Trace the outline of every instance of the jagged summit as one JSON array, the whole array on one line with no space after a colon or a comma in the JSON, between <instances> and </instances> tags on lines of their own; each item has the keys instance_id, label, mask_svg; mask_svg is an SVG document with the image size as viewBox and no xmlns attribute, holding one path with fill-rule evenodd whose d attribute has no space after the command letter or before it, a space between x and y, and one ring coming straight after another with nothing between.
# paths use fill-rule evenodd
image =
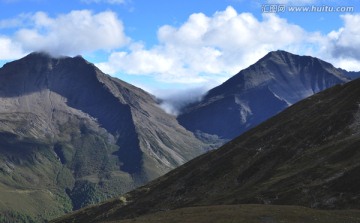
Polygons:
<instances>
[{"instance_id":1,"label":"jagged summit","mask_svg":"<svg viewBox=\"0 0 360 223\"><path fill-rule=\"evenodd\" d=\"M52 66L65 63L72 63L74 64L79 63L77 64L82 63L90 65L94 67L96 66L85 59L80 55L74 56L74 57L58 55L60 56L54 56L49 53L40 51L38 52L36 51L29 54L18 60L11 62L7 63L4 65L5 67L12 66L23 66L32 67L41 66L45 67L52 68Z\"/></svg>"},{"instance_id":2,"label":"jagged summit","mask_svg":"<svg viewBox=\"0 0 360 223\"><path fill-rule=\"evenodd\" d=\"M273 58L279 58L284 57L295 56L300 57L299 55L293 54L289 52L282 50L278 50L274 51L271 51L268 53L258 61L267 60Z\"/></svg>"},{"instance_id":3,"label":"jagged summit","mask_svg":"<svg viewBox=\"0 0 360 223\"><path fill-rule=\"evenodd\" d=\"M75 58L83 58L85 60L82 55L71 56L61 55L54 55L48 52L44 51L35 51L30 53L24 57L23 58L23 59L27 59L31 58L36 59L42 58L53 59L58 59Z\"/></svg>"},{"instance_id":4,"label":"jagged summit","mask_svg":"<svg viewBox=\"0 0 360 223\"><path fill-rule=\"evenodd\" d=\"M226 139L231 139L246 131L298 101L337 84L348 82L350 79L345 76L341 70L337 69L330 64L314 57L294 55L285 51L274 51L269 53L254 64L243 70L219 86L212 89L205 95L202 101L190 105L184 109L182 114L178 118L179 122L188 129L194 132L202 132L216 135Z\"/></svg>"},{"instance_id":5,"label":"jagged summit","mask_svg":"<svg viewBox=\"0 0 360 223\"><path fill-rule=\"evenodd\" d=\"M317 59L317 58L305 55L305 56L298 55L284 50L282 50L278 49L280 50L271 51L265 55L265 56L260 59L259 60L259 61L266 60L270 58L281 58L294 57L301 58L301 57L308 58L306 57L310 58Z\"/></svg>"}]
</instances>

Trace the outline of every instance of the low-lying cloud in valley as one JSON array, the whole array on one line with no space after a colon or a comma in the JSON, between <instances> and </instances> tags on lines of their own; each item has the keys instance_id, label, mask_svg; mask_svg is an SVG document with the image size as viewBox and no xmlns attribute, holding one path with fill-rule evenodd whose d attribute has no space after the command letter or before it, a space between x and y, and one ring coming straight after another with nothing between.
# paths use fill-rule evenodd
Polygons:
<instances>
[{"instance_id":1,"label":"low-lying cloud in valley","mask_svg":"<svg viewBox=\"0 0 360 223\"><path fill-rule=\"evenodd\" d=\"M188 89L182 90L173 91L165 90L159 90L155 92L154 93L159 96L160 106L166 113L176 116L180 114L181 114L183 108L188 105L192 103L200 101L202 98L206 93L208 89L208 88L203 87L199 87L197 88Z\"/></svg>"}]
</instances>

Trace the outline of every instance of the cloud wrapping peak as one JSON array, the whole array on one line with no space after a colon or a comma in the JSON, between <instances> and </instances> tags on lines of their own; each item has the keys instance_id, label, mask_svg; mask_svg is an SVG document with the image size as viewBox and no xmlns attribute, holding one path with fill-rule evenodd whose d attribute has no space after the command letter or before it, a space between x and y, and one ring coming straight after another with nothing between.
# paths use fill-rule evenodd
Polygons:
<instances>
[{"instance_id":1,"label":"cloud wrapping peak","mask_svg":"<svg viewBox=\"0 0 360 223\"><path fill-rule=\"evenodd\" d=\"M83 54L100 50L113 50L126 45L130 42L130 38L125 35L123 22L118 19L116 14L111 11L105 11L96 14L88 10L81 10L77 11L72 11L67 14L62 14L55 17L51 17L47 14L43 12L37 12L33 14L22 14L15 18L0 21L0 28L5 29L7 28L18 29L12 36L0 36L0 40L1 44L0 59L16 59L32 51L45 51L56 56L61 55L74 55Z\"/></svg>"},{"instance_id":2,"label":"cloud wrapping peak","mask_svg":"<svg viewBox=\"0 0 360 223\"><path fill-rule=\"evenodd\" d=\"M61 15L56 18L51 18L46 14L42 12L38 12L31 17L33 27L21 29L15 34L15 40L21 43L24 50L27 51L45 51L57 55L72 55L81 53L94 51L100 49L111 49L120 47L126 44L129 40L124 33L124 28L122 22L118 20L116 14L110 11L93 14L91 11L85 10L73 11L68 14Z\"/></svg>"}]
</instances>

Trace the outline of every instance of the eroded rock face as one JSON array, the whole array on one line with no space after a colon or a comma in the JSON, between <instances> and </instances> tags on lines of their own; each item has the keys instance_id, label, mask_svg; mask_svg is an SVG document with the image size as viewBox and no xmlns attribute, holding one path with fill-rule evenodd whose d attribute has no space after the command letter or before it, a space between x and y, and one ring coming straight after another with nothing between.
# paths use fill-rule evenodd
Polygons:
<instances>
[{"instance_id":1,"label":"eroded rock face","mask_svg":"<svg viewBox=\"0 0 360 223\"><path fill-rule=\"evenodd\" d=\"M303 99L337 84L344 83L351 80L344 75L344 70L334 68L332 65L319 59L307 56L299 56L283 51L271 52L254 64L240 72L221 85L209 91L202 101L192 104L184 109L183 113L178 118L179 122L188 129L194 132L199 131L210 134L218 135L222 138L229 140L235 137L257 125L293 104Z\"/></svg>"},{"instance_id":2,"label":"eroded rock face","mask_svg":"<svg viewBox=\"0 0 360 223\"><path fill-rule=\"evenodd\" d=\"M167 114L162 110L153 96L138 88L104 74L92 64L80 57L71 57L54 58L43 53L33 53L21 59L7 64L0 69L0 158L2 162L0 169L0 183L12 187L32 188L37 187L44 191L50 191L54 196L44 196L44 200L34 201L30 192L29 195L31 202L51 202L56 204L52 211L59 213L107 198L127 191L165 173L202 153L206 146L195 138L193 134L179 125L175 117ZM40 209L34 211L35 215L44 212ZM10 202L9 209L16 207Z\"/></svg>"}]
</instances>

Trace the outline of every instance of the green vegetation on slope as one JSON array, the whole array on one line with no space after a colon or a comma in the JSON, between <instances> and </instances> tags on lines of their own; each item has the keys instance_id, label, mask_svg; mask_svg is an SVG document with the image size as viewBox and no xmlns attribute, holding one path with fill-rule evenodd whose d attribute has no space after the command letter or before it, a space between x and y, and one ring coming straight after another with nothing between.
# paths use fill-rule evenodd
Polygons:
<instances>
[{"instance_id":1,"label":"green vegetation on slope","mask_svg":"<svg viewBox=\"0 0 360 223\"><path fill-rule=\"evenodd\" d=\"M13 222L20 223L35 223L38 221L33 218L29 216L22 213L20 213L13 211L8 211L1 213L0 218L0 223L15 223Z\"/></svg>"},{"instance_id":2,"label":"green vegetation on slope","mask_svg":"<svg viewBox=\"0 0 360 223\"><path fill-rule=\"evenodd\" d=\"M79 119L75 116L59 127L62 132L55 138L50 138L46 141L39 140L38 137L23 137L10 132L0 132L0 213L5 222L31 222L32 218L36 222L40 222L54 218L63 214L90 204L94 204L129 190L134 187L131 177L127 174L120 171L117 157L111 154L118 148L108 140L108 136L105 131L84 119ZM23 121L21 126L28 126ZM19 123L13 123L14 127Z\"/></svg>"}]
</instances>

